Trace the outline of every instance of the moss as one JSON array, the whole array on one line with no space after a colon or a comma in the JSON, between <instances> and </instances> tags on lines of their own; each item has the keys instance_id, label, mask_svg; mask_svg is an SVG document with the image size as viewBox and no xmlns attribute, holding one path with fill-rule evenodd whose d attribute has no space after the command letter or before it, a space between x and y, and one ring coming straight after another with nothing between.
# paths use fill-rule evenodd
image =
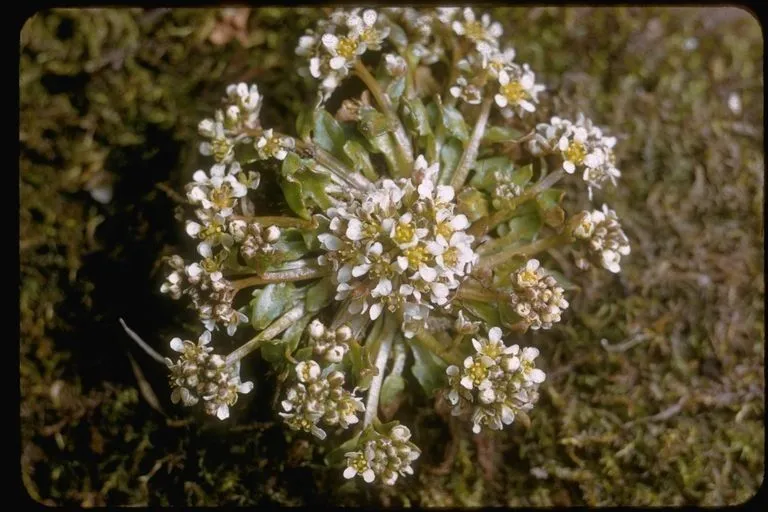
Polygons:
<instances>
[{"instance_id":1,"label":"moss","mask_svg":"<svg viewBox=\"0 0 768 512\"><path fill-rule=\"evenodd\" d=\"M309 87L296 77L293 49L297 35L323 13L313 10L256 9L249 12L247 38L214 45L210 36L224 17L216 10L69 9L40 12L23 26L20 62L20 365L23 481L30 496L43 503L84 505L359 504L458 506L737 504L751 498L762 483L764 468L763 82L761 28L742 9L626 8L495 9L520 60L530 62L550 91L539 116L583 112L618 135L622 186L602 195L621 217L634 248L620 275L565 273L583 286L560 327L525 341L540 347L548 378L530 423L481 440L449 424L429 403L415 403L402 413L416 416L414 432L424 451L413 480L388 491L344 484L337 472L322 468L323 450L284 430L270 412L274 378L260 378L258 388L226 426L198 416L186 418L168 402L164 371L123 341L118 315L157 347L192 321L189 313L159 295L158 261L183 242L173 216L174 201L157 184L179 189L195 167L195 124L216 102L224 83L254 79L269 97L262 114L266 124L290 131L296 107L313 96ZM164 413L154 409L140 391L126 352L130 350ZM449 444L456 445L447 475L429 471L442 463ZM94 189L111 185L114 194L106 205L94 200ZM256 360L248 362L243 374L264 375ZM728 108L731 94L740 96L742 112Z\"/></svg>"}]
</instances>

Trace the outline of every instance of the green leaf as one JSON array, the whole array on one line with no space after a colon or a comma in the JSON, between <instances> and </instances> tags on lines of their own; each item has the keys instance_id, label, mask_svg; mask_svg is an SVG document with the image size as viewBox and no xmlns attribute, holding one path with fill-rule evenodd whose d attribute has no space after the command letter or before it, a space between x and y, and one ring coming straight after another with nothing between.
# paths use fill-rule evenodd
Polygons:
<instances>
[{"instance_id":1,"label":"green leaf","mask_svg":"<svg viewBox=\"0 0 768 512\"><path fill-rule=\"evenodd\" d=\"M498 171L502 171L511 172L512 164L511 160L505 156L497 156L476 161L474 168L474 174L469 183L470 185L480 189L489 191L495 187L496 181L493 175Z\"/></svg>"},{"instance_id":2,"label":"green leaf","mask_svg":"<svg viewBox=\"0 0 768 512\"><path fill-rule=\"evenodd\" d=\"M360 172L370 180L375 181L379 178L371 162L369 153L365 149L362 144L354 140L349 140L345 142L343 149L351 162L355 170Z\"/></svg>"},{"instance_id":3,"label":"green leaf","mask_svg":"<svg viewBox=\"0 0 768 512\"><path fill-rule=\"evenodd\" d=\"M383 382L380 395L380 406L385 407L393 403L404 390L405 388L405 381L401 375L388 375Z\"/></svg>"},{"instance_id":4,"label":"green leaf","mask_svg":"<svg viewBox=\"0 0 768 512\"><path fill-rule=\"evenodd\" d=\"M310 218L310 214L306 207L304 201L302 188L299 182L292 180L283 179L281 182L281 187L287 203L291 210L300 217L307 220Z\"/></svg>"},{"instance_id":5,"label":"green leaf","mask_svg":"<svg viewBox=\"0 0 768 512\"><path fill-rule=\"evenodd\" d=\"M300 319L289 327L284 333L280 341L284 351L286 350L290 353L293 353L297 348L303 334L313 315L305 315Z\"/></svg>"},{"instance_id":6,"label":"green leaf","mask_svg":"<svg viewBox=\"0 0 768 512\"><path fill-rule=\"evenodd\" d=\"M325 110L322 109L315 111L314 124L313 140L315 144L338 157L343 156L343 146L345 141L344 132L339 123Z\"/></svg>"},{"instance_id":7,"label":"green leaf","mask_svg":"<svg viewBox=\"0 0 768 512\"><path fill-rule=\"evenodd\" d=\"M441 169L440 174L443 176L449 177L453 175L463 151L463 147L460 141L454 138L450 138L442 147L440 153Z\"/></svg>"},{"instance_id":8,"label":"green leaf","mask_svg":"<svg viewBox=\"0 0 768 512\"><path fill-rule=\"evenodd\" d=\"M524 133L509 127L497 126L492 126L487 128L484 134L481 143L493 143L513 141L517 140L524 136Z\"/></svg>"},{"instance_id":9,"label":"green leaf","mask_svg":"<svg viewBox=\"0 0 768 512\"><path fill-rule=\"evenodd\" d=\"M411 371L413 375L419 383L427 396L432 397L435 392L446 385L446 375L445 373L446 363L425 349L415 343L411 343L410 346L414 356L415 362L411 367Z\"/></svg>"},{"instance_id":10,"label":"green leaf","mask_svg":"<svg viewBox=\"0 0 768 512\"><path fill-rule=\"evenodd\" d=\"M330 179L326 174L312 170L296 154L289 154L282 163L282 178L280 182L286 201L293 212L302 218L309 220L311 216L307 203L309 199L309 206L327 209L332 203L325 190Z\"/></svg>"},{"instance_id":11,"label":"green leaf","mask_svg":"<svg viewBox=\"0 0 768 512\"><path fill-rule=\"evenodd\" d=\"M402 100L403 104L404 115L406 126L410 131L414 131L421 136L425 136L432 133L427 111L420 98L415 97L413 98L406 98Z\"/></svg>"},{"instance_id":12,"label":"green leaf","mask_svg":"<svg viewBox=\"0 0 768 512\"><path fill-rule=\"evenodd\" d=\"M488 200L484 194L478 190L470 187L462 190L457 197L457 201L458 211L466 215L469 221L473 222L489 214Z\"/></svg>"},{"instance_id":13,"label":"green leaf","mask_svg":"<svg viewBox=\"0 0 768 512\"><path fill-rule=\"evenodd\" d=\"M313 347L304 347L295 352L293 356L297 361L306 361L312 359L313 353Z\"/></svg>"},{"instance_id":14,"label":"green leaf","mask_svg":"<svg viewBox=\"0 0 768 512\"><path fill-rule=\"evenodd\" d=\"M561 227L565 221L565 213L560 204L565 194L565 190L553 189L547 189L536 196L536 203L540 211L543 222L552 227Z\"/></svg>"},{"instance_id":15,"label":"green leaf","mask_svg":"<svg viewBox=\"0 0 768 512\"><path fill-rule=\"evenodd\" d=\"M463 142L469 141L469 131L462 115L455 107L443 105L441 112L443 126L447 129L449 134Z\"/></svg>"},{"instance_id":16,"label":"green leaf","mask_svg":"<svg viewBox=\"0 0 768 512\"><path fill-rule=\"evenodd\" d=\"M467 300L463 300L462 304L471 314L480 319L490 326L499 325L500 318L498 309L495 304L490 304L477 301Z\"/></svg>"},{"instance_id":17,"label":"green leaf","mask_svg":"<svg viewBox=\"0 0 768 512\"><path fill-rule=\"evenodd\" d=\"M404 91L406 81L404 76L393 78L389 84L386 89L386 93L390 98L392 102L393 106L397 106L402 95Z\"/></svg>"},{"instance_id":18,"label":"green leaf","mask_svg":"<svg viewBox=\"0 0 768 512\"><path fill-rule=\"evenodd\" d=\"M252 315L251 316L251 322L254 328L259 331L265 329L269 324L280 316L292 304L295 287L292 283L272 283L261 289L253 292L254 299L251 300Z\"/></svg>"},{"instance_id":19,"label":"green leaf","mask_svg":"<svg viewBox=\"0 0 768 512\"><path fill-rule=\"evenodd\" d=\"M542 220L539 214L535 212L528 214L520 215L513 218L505 225L505 232L501 235L505 235L509 233L514 233L517 240L533 240L540 230L542 226Z\"/></svg>"},{"instance_id":20,"label":"green leaf","mask_svg":"<svg viewBox=\"0 0 768 512\"><path fill-rule=\"evenodd\" d=\"M276 367L280 366L286 361L285 356L285 347L282 342L276 341L269 341L262 344L260 348L261 357L266 361Z\"/></svg>"},{"instance_id":21,"label":"green leaf","mask_svg":"<svg viewBox=\"0 0 768 512\"><path fill-rule=\"evenodd\" d=\"M358 445L358 442L362 434L362 430L350 439L331 451L326 455L324 460L327 466L333 467L341 464L345 459L345 454L349 452L355 451Z\"/></svg>"},{"instance_id":22,"label":"green leaf","mask_svg":"<svg viewBox=\"0 0 768 512\"><path fill-rule=\"evenodd\" d=\"M335 288L330 277L324 277L308 288L306 298L305 300L307 311L311 312L315 312L320 310L332 302L335 292Z\"/></svg>"}]
</instances>

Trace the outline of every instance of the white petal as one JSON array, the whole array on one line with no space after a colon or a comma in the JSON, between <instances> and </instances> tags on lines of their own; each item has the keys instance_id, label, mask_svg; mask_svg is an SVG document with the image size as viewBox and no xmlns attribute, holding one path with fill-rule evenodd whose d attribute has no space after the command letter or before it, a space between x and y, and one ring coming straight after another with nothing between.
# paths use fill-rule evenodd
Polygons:
<instances>
[{"instance_id":1,"label":"white petal","mask_svg":"<svg viewBox=\"0 0 768 512\"><path fill-rule=\"evenodd\" d=\"M489 330L489 340L493 342L498 342L501 340L502 332L500 328L498 327L494 327Z\"/></svg>"},{"instance_id":2,"label":"white petal","mask_svg":"<svg viewBox=\"0 0 768 512\"><path fill-rule=\"evenodd\" d=\"M176 337L171 340L170 345L171 349L177 352L183 352L184 345L182 340L178 337Z\"/></svg>"},{"instance_id":3,"label":"white petal","mask_svg":"<svg viewBox=\"0 0 768 512\"><path fill-rule=\"evenodd\" d=\"M367 483L371 483L375 478L375 474L372 469L369 468L364 471L362 475L365 482Z\"/></svg>"},{"instance_id":4,"label":"white petal","mask_svg":"<svg viewBox=\"0 0 768 512\"><path fill-rule=\"evenodd\" d=\"M376 303L372 305L371 306L369 310L369 315L371 319L372 320L376 320L380 315L383 309L383 305L380 303Z\"/></svg>"},{"instance_id":5,"label":"white petal","mask_svg":"<svg viewBox=\"0 0 768 512\"><path fill-rule=\"evenodd\" d=\"M338 56L332 58L329 63L331 69L336 70L343 68L347 62L345 58Z\"/></svg>"},{"instance_id":6,"label":"white petal","mask_svg":"<svg viewBox=\"0 0 768 512\"><path fill-rule=\"evenodd\" d=\"M433 268L427 266L421 263L419 270L419 274L422 279L427 282L433 282L437 277L437 271Z\"/></svg>"},{"instance_id":7,"label":"white petal","mask_svg":"<svg viewBox=\"0 0 768 512\"><path fill-rule=\"evenodd\" d=\"M563 165L563 169L568 173L570 174L574 173L576 168L574 164L575 163L573 163L569 161L564 161Z\"/></svg>"},{"instance_id":8,"label":"white petal","mask_svg":"<svg viewBox=\"0 0 768 512\"><path fill-rule=\"evenodd\" d=\"M223 404L218 407L216 415L220 420L224 420L228 418L229 416L229 409L227 405Z\"/></svg>"},{"instance_id":9,"label":"white petal","mask_svg":"<svg viewBox=\"0 0 768 512\"><path fill-rule=\"evenodd\" d=\"M354 478L357 474L357 472L353 467L350 466L346 467L343 473L343 475L345 479L349 479Z\"/></svg>"}]
</instances>

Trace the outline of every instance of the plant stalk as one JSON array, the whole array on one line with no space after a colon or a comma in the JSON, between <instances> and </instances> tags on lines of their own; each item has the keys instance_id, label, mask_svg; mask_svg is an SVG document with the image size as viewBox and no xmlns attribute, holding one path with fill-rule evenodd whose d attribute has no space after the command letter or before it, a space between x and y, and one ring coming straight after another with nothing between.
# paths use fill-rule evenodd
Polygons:
<instances>
[{"instance_id":1,"label":"plant stalk","mask_svg":"<svg viewBox=\"0 0 768 512\"><path fill-rule=\"evenodd\" d=\"M464 184L469 173L476 160L480 143L485 131L491 107L493 103L493 98L489 96L483 102L481 106L481 110L475 125L470 139L453 174L450 185L458 192Z\"/></svg>"},{"instance_id":2,"label":"plant stalk","mask_svg":"<svg viewBox=\"0 0 768 512\"><path fill-rule=\"evenodd\" d=\"M297 321L304 315L305 311L304 303L302 301L280 317L253 338L229 354L226 359L226 364L231 365L238 361L259 347L262 342L270 340L284 331Z\"/></svg>"},{"instance_id":3,"label":"plant stalk","mask_svg":"<svg viewBox=\"0 0 768 512\"><path fill-rule=\"evenodd\" d=\"M475 269L490 269L505 262L514 256L531 256L549 249L565 244L570 243L571 237L566 234L561 234L541 239L526 245L517 247L510 247L488 256L481 255L478 263Z\"/></svg>"},{"instance_id":4,"label":"plant stalk","mask_svg":"<svg viewBox=\"0 0 768 512\"><path fill-rule=\"evenodd\" d=\"M381 335L382 339L379 345L377 356L374 364L377 370L377 374L372 379L368 391L365 409L365 414L363 424L363 428L369 426L377 416L380 393L387 362L389 358L393 342L398 330L394 317L388 316Z\"/></svg>"}]
</instances>

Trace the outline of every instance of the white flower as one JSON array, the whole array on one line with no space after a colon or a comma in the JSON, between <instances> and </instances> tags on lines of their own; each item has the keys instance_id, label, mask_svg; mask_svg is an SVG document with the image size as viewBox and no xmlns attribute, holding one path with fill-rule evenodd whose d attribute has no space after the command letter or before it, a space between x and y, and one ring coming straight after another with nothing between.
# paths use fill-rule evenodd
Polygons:
<instances>
[{"instance_id":1,"label":"white flower","mask_svg":"<svg viewBox=\"0 0 768 512\"><path fill-rule=\"evenodd\" d=\"M514 64L511 64L501 70L498 75L499 92L494 97L495 102L503 111L510 114L515 113L519 115L523 112L535 112L538 93L544 89L544 87L535 83L535 76L526 63L521 67Z\"/></svg>"},{"instance_id":2,"label":"white flower","mask_svg":"<svg viewBox=\"0 0 768 512\"><path fill-rule=\"evenodd\" d=\"M290 137L279 137L274 134L272 128L264 131L256 143L256 147L259 158L264 159L274 158L283 161L287 155L289 150L293 150L295 143L294 139Z\"/></svg>"},{"instance_id":3,"label":"white flower","mask_svg":"<svg viewBox=\"0 0 768 512\"><path fill-rule=\"evenodd\" d=\"M518 345L506 346L502 340L502 332L497 326L489 329L487 338L474 338L472 343L477 353L466 358L463 364L463 368L453 365L446 369L449 386L446 396L452 407L453 416L469 416L473 424L473 432L479 433L484 426L495 430L499 430L512 423L517 412L530 410L538 398L537 386L545 380L544 372L535 368L533 361L538 354L538 349L528 347L521 352Z\"/></svg>"},{"instance_id":4,"label":"white flower","mask_svg":"<svg viewBox=\"0 0 768 512\"><path fill-rule=\"evenodd\" d=\"M491 22L490 15L484 13L480 20L477 20L473 10L469 7L462 9L463 21L457 20L452 21L451 26L453 30L456 34L467 38L479 45L483 43L493 46L498 46L498 38L503 34L503 30L499 22Z\"/></svg>"}]
</instances>

